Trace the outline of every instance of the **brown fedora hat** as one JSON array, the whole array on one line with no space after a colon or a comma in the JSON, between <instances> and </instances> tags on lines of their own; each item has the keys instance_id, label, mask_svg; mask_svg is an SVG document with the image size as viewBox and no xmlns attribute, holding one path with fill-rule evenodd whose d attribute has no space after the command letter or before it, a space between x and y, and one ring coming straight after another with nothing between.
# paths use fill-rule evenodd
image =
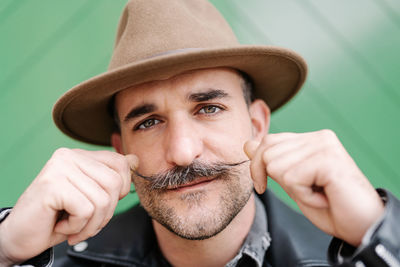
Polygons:
<instances>
[{"instance_id":1,"label":"brown fedora hat","mask_svg":"<svg viewBox=\"0 0 400 267\"><path fill-rule=\"evenodd\" d=\"M206 0L130 0L125 8L119 23L113 55L107 72L92 78L74 87L65 93L56 103L53 110L53 117L56 125L66 134L81 141L102 145L110 145L110 136L114 128L113 118L108 109L109 103L114 94L129 87L150 81L165 79L189 70L219 67L230 67L247 73L253 81L255 96L266 101L272 111L277 109L289 100L301 87L305 79L307 71L306 63L298 54L283 48L267 46L240 45L230 27L218 11Z\"/></svg>"}]
</instances>

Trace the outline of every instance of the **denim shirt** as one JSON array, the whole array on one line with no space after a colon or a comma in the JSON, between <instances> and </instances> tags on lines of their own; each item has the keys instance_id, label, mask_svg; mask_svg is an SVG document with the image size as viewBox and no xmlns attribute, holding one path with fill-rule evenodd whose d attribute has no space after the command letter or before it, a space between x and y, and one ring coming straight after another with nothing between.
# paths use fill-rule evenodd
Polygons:
<instances>
[{"instance_id":1,"label":"denim shirt","mask_svg":"<svg viewBox=\"0 0 400 267\"><path fill-rule=\"evenodd\" d=\"M255 201L256 208L255 217L249 233L244 242L238 253L231 261L226 264L226 267L240 266L253 267L261 267L263 264L265 254L267 250L271 243L271 239L270 235L268 231L267 219L267 215L264 207L260 199L256 196Z\"/></svg>"}]
</instances>

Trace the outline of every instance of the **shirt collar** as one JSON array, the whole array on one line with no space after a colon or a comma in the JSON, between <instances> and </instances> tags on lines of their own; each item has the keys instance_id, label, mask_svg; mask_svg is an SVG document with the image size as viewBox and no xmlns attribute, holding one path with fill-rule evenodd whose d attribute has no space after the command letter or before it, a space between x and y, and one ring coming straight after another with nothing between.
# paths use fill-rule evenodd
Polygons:
<instances>
[{"instance_id":1,"label":"shirt collar","mask_svg":"<svg viewBox=\"0 0 400 267\"><path fill-rule=\"evenodd\" d=\"M271 238L268 230L267 219L267 215L264 207L260 199L257 196L255 199L255 204L256 208L254 220L248 235L238 253L226 266L227 267L237 266L240 260L246 256L253 260L255 264L254 266L261 267L263 263L265 254L271 242Z\"/></svg>"}]
</instances>

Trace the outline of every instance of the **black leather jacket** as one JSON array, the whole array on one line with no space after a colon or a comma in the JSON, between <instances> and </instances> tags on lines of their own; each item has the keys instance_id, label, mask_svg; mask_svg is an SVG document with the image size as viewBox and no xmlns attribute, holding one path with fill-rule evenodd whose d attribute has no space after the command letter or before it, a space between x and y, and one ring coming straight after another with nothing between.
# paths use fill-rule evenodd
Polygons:
<instances>
[{"instance_id":1,"label":"black leather jacket","mask_svg":"<svg viewBox=\"0 0 400 267\"><path fill-rule=\"evenodd\" d=\"M266 253L263 265L269 267L276 266L295 267L339 266L344 267L353 266L357 267L370 266L400 267L400 201L387 191L378 189L378 192L385 203L385 211L382 217L367 231L360 246L355 248L335 238L330 242L331 238L316 228L303 216L293 211L268 191L259 197L264 204L268 218L268 229L272 239L271 244ZM64 243L48 250L19 266L39 266L43 267L54 266L162 266L170 266L159 250L150 219L142 207L136 206L131 209L114 217L110 222L99 234L77 246L69 247ZM10 211L8 207L0 210L0 223L5 219ZM326 258L326 252L328 252L329 264Z\"/></svg>"},{"instance_id":2,"label":"black leather jacket","mask_svg":"<svg viewBox=\"0 0 400 267\"><path fill-rule=\"evenodd\" d=\"M386 201L386 211L384 217L372 227L365 238L365 242L357 250L336 239L331 242L332 238L323 233L315 227L303 216L289 208L269 191L259 196L265 206L268 216L268 226L272 239L271 245L266 253L263 266L295 267L306 266L310 267L335 265L340 266L399 266L400 252L400 202L389 193L380 189L379 193ZM115 216L107 226L96 236L86 241L86 247L75 248L69 247L64 243L55 248L54 266L170 266L160 253L150 219L142 207L136 206L124 213ZM329 244L329 255L331 263L328 263L327 254ZM340 264L339 258L343 258Z\"/></svg>"}]
</instances>

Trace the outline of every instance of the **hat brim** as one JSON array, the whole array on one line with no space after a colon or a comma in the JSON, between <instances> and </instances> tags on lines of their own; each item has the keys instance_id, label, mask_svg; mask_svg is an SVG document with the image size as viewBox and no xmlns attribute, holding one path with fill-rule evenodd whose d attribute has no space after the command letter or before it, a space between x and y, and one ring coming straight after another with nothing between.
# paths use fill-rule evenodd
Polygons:
<instances>
[{"instance_id":1,"label":"hat brim","mask_svg":"<svg viewBox=\"0 0 400 267\"><path fill-rule=\"evenodd\" d=\"M113 95L120 91L135 85L151 81L167 79L185 71L218 67L228 67L240 70L248 74L253 81L255 98L263 99L273 112L294 96L304 83L307 72L307 66L304 60L297 54L290 50L278 47L268 46L249 46L241 45L236 47L224 48L192 49L150 58L140 61L106 72L77 85L65 93L56 103L53 109L53 119L58 128L67 135L77 140L98 145L110 146L110 137L114 129L114 123L108 109L109 102Z\"/></svg>"}]
</instances>

